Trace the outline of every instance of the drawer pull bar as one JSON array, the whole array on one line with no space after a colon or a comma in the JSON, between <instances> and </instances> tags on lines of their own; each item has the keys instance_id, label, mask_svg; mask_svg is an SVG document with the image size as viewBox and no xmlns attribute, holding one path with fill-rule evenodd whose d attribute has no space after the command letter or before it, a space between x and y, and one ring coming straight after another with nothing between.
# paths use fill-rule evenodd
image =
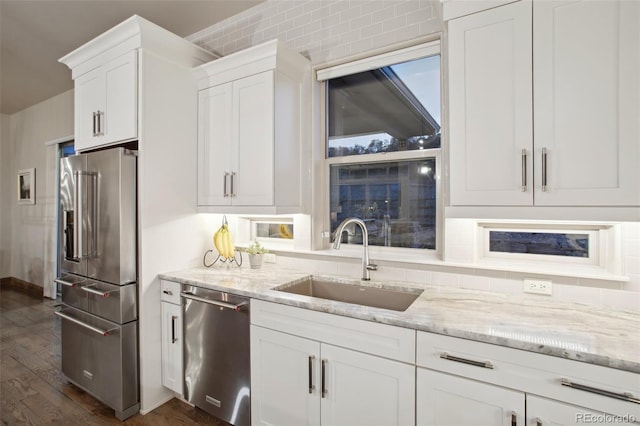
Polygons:
<instances>
[{"instance_id":1,"label":"drawer pull bar","mask_svg":"<svg viewBox=\"0 0 640 426\"><path fill-rule=\"evenodd\" d=\"M172 296L173 294L173 292L169 290L163 290L163 293L169 296Z\"/></svg>"},{"instance_id":2,"label":"drawer pull bar","mask_svg":"<svg viewBox=\"0 0 640 426\"><path fill-rule=\"evenodd\" d=\"M309 386L308 390L309 394L312 394L314 389L313 380L313 363L315 359L315 355L312 355L308 356L308 379Z\"/></svg>"},{"instance_id":3,"label":"drawer pull bar","mask_svg":"<svg viewBox=\"0 0 640 426\"><path fill-rule=\"evenodd\" d=\"M90 286L85 286L81 287L81 289L86 292L101 296L101 297L105 298L109 297L109 294L118 290L103 291L97 290L93 288Z\"/></svg>"},{"instance_id":4,"label":"drawer pull bar","mask_svg":"<svg viewBox=\"0 0 640 426\"><path fill-rule=\"evenodd\" d=\"M536 426L543 426L542 419L540 417L536 417L535 422L536 420Z\"/></svg>"},{"instance_id":5,"label":"drawer pull bar","mask_svg":"<svg viewBox=\"0 0 640 426\"><path fill-rule=\"evenodd\" d=\"M209 299L204 298L196 296L192 293L188 292L181 292L181 296L184 298L193 300L217 306L228 308L236 311L240 311L242 307L249 302L242 302L236 305L220 301Z\"/></svg>"},{"instance_id":6,"label":"drawer pull bar","mask_svg":"<svg viewBox=\"0 0 640 426\"><path fill-rule=\"evenodd\" d=\"M511 416L511 426L517 426L517 413L514 411L512 411Z\"/></svg>"},{"instance_id":7,"label":"drawer pull bar","mask_svg":"<svg viewBox=\"0 0 640 426\"><path fill-rule=\"evenodd\" d=\"M79 283L75 282L71 282L61 279L57 278L59 279L54 279L54 282L65 286L72 287L77 287Z\"/></svg>"},{"instance_id":8,"label":"drawer pull bar","mask_svg":"<svg viewBox=\"0 0 640 426\"><path fill-rule=\"evenodd\" d=\"M70 321L105 337L117 331L119 329L116 327L109 330L103 330L85 323L77 319L55 310L54 314L62 318Z\"/></svg>"},{"instance_id":9,"label":"drawer pull bar","mask_svg":"<svg viewBox=\"0 0 640 426\"><path fill-rule=\"evenodd\" d=\"M568 379L562 377L560 380L561 385L569 387L575 389L597 394L624 401L633 403L640 404L640 399L635 397L632 393L618 393L589 386L572 382Z\"/></svg>"},{"instance_id":10,"label":"drawer pull bar","mask_svg":"<svg viewBox=\"0 0 640 426\"><path fill-rule=\"evenodd\" d=\"M439 356L443 359L475 366L484 368L493 369L494 367L492 363L488 361L479 361L471 360L450 355L446 352L442 352Z\"/></svg>"}]
</instances>

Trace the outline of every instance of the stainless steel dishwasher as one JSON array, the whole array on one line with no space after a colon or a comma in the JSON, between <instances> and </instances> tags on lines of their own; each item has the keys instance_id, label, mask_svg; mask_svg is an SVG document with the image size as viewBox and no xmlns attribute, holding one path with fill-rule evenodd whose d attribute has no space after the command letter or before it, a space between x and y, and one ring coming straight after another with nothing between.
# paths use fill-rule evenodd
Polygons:
<instances>
[{"instance_id":1,"label":"stainless steel dishwasher","mask_svg":"<svg viewBox=\"0 0 640 426\"><path fill-rule=\"evenodd\" d=\"M250 334L249 299L244 297L218 291L187 285L183 285L182 292L184 315L184 396L186 400L220 419L237 426L250 426Z\"/></svg>"}]
</instances>

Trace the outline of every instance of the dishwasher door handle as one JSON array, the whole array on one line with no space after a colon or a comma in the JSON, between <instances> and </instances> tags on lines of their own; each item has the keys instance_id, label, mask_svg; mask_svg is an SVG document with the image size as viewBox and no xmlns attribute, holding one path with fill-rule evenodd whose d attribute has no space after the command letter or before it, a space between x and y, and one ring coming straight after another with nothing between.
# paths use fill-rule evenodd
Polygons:
<instances>
[{"instance_id":1,"label":"dishwasher door handle","mask_svg":"<svg viewBox=\"0 0 640 426\"><path fill-rule=\"evenodd\" d=\"M240 311L243 306L248 304L248 302L244 301L238 304L232 304L221 301L213 300L196 296L190 292L181 292L181 296L185 298L212 305L228 308L236 311Z\"/></svg>"}]
</instances>

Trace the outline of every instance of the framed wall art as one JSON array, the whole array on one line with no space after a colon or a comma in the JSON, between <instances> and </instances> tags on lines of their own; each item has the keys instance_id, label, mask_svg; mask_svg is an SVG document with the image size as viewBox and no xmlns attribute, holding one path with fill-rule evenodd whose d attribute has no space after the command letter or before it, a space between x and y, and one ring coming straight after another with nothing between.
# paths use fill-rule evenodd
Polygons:
<instances>
[{"instance_id":1,"label":"framed wall art","mask_svg":"<svg viewBox=\"0 0 640 426\"><path fill-rule=\"evenodd\" d=\"M36 189L35 184L35 167L30 169L26 169L18 171L17 180L17 188L18 204L35 204L35 193Z\"/></svg>"}]
</instances>

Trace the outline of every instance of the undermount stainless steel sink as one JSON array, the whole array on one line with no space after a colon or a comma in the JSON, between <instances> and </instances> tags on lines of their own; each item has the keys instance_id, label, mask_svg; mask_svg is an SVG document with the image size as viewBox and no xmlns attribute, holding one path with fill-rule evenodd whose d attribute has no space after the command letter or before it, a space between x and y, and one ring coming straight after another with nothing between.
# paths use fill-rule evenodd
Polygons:
<instances>
[{"instance_id":1,"label":"undermount stainless steel sink","mask_svg":"<svg viewBox=\"0 0 640 426\"><path fill-rule=\"evenodd\" d=\"M294 284L286 284L274 289L278 291L355 304L398 311L404 311L422 294L423 290L419 289L404 289L385 287L378 287L361 285L357 282L348 283L313 277Z\"/></svg>"}]
</instances>

